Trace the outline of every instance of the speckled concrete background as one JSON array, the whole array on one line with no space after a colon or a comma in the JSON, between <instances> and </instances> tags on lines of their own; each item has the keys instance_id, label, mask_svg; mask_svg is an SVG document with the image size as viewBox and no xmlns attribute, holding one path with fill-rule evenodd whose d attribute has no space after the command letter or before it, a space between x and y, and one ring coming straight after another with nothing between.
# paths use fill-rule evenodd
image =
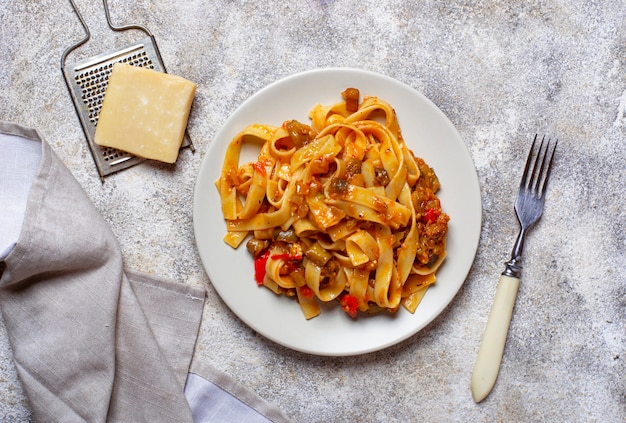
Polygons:
<instances>
[{"instance_id":1,"label":"speckled concrete background","mask_svg":"<svg viewBox=\"0 0 626 423\"><path fill-rule=\"evenodd\" d=\"M128 267L207 287L208 299L196 355L248 385L298 422L453 421L576 421L621 422L626 420L626 308L625 212L626 180L626 8L623 1L414 1L378 0L228 1L110 0L111 14L116 23L143 23L154 32L169 71L199 83L189 129L198 153L185 152L174 169L146 163L100 182L60 72L60 56L64 49L83 35L67 0L3 1L0 5L0 118L39 129L78 179L119 237ZM195 249L191 206L196 174L212 136L239 104L262 87L295 72L330 66L348 66L384 73L421 91L443 110L459 130L475 163L480 180L484 210L482 236L474 266L455 300L432 324L411 339L387 350L353 358L325 358L296 353L271 343L244 326L221 302L208 280ZM523 277L499 379L492 394L478 406L472 401L468 383L498 278L518 230L511 205L529 140L537 132L559 137L560 145L544 215L528 239ZM0 422L29 421L29 408L14 369L5 329L0 323ZM122 45L135 38L108 32L100 1L79 0L79 4L94 38L73 57L88 57Z\"/></svg>"}]
</instances>

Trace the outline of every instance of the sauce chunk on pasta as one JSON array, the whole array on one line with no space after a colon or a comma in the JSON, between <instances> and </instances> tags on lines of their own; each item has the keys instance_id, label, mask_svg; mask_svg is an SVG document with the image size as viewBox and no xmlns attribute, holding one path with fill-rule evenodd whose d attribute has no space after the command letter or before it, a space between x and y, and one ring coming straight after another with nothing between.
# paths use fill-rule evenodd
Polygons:
<instances>
[{"instance_id":1,"label":"sauce chunk on pasta","mask_svg":"<svg viewBox=\"0 0 626 423\"><path fill-rule=\"evenodd\" d=\"M256 124L244 128L229 144L220 178L216 183L227 230L224 241L236 249L244 242L255 261L254 271L257 283L273 291L296 299L307 320L320 314L319 302L335 302L353 318L361 312L397 311L401 305L413 314L427 290L436 280L436 272L445 258L449 216L443 212L437 193L441 185L434 171L405 145L394 109L387 103L372 95L361 100L358 89L348 88L342 93L342 101L332 105L315 105L309 112L309 125L290 119L278 127ZM240 154L243 144L256 143L260 149L256 162L240 164Z\"/></svg>"}]
</instances>

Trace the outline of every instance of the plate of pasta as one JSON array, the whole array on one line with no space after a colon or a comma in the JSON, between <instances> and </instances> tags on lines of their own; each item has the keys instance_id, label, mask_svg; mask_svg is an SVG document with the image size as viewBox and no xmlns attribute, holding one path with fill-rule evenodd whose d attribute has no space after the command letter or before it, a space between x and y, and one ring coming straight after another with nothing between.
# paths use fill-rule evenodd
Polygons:
<instances>
[{"instance_id":1,"label":"plate of pasta","mask_svg":"<svg viewBox=\"0 0 626 423\"><path fill-rule=\"evenodd\" d=\"M209 279L224 303L246 324L268 339L295 350L316 355L343 356L367 353L395 345L420 331L446 308L461 287L474 260L480 234L482 212L478 179L471 157L453 124L431 101L411 87L379 73L346 68L330 68L299 73L273 83L250 97L229 117L210 144L199 171L194 194L193 219L197 247Z\"/></svg>"}]
</instances>

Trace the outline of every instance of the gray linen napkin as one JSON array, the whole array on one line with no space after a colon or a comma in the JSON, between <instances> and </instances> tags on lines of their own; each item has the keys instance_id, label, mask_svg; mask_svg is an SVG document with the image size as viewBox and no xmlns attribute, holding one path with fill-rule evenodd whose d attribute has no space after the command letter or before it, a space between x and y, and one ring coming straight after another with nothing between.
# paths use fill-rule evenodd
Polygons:
<instances>
[{"instance_id":1,"label":"gray linen napkin","mask_svg":"<svg viewBox=\"0 0 626 423\"><path fill-rule=\"evenodd\" d=\"M173 283L151 276L124 271L120 249L114 235L77 182L48 145L33 131L17 125L0 122L0 133L16 135L42 143L42 153L38 171L31 186L19 240L0 264L0 306L14 355L15 364L37 421L112 421L131 422L192 421L192 416L183 392L200 323L205 296L204 290L187 285Z\"/></svg>"},{"instance_id":2,"label":"gray linen napkin","mask_svg":"<svg viewBox=\"0 0 626 423\"><path fill-rule=\"evenodd\" d=\"M206 296L203 289L164 280L157 277L124 270L119 246L111 231L77 182L48 145L35 131L15 124L0 122L0 308L13 350L16 367L37 421L184 422L209 423L290 423L283 412L228 375L201 361L191 362Z\"/></svg>"}]
</instances>

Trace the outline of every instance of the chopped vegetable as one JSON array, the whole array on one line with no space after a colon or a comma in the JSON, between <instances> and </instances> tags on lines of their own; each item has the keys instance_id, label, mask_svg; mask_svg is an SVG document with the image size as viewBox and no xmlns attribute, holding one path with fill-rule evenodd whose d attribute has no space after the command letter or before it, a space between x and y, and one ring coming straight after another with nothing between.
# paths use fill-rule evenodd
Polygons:
<instances>
[{"instance_id":1,"label":"chopped vegetable","mask_svg":"<svg viewBox=\"0 0 626 423\"><path fill-rule=\"evenodd\" d=\"M331 259L332 255L323 247L317 242L309 247L305 252L305 256L320 266L323 266Z\"/></svg>"},{"instance_id":2,"label":"chopped vegetable","mask_svg":"<svg viewBox=\"0 0 626 423\"><path fill-rule=\"evenodd\" d=\"M358 89L354 88L348 88L341 93L342 96L346 102L346 110L351 113L358 111L360 93Z\"/></svg>"},{"instance_id":3,"label":"chopped vegetable","mask_svg":"<svg viewBox=\"0 0 626 423\"><path fill-rule=\"evenodd\" d=\"M431 267L438 261L439 257L440 256L436 254L432 254L429 259L428 263L425 265L430 268Z\"/></svg>"},{"instance_id":4,"label":"chopped vegetable","mask_svg":"<svg viewBox=\"0 0 626 423\"><path fill-rule=\"evenodd\" d=\"M266 163L262 161L258 161L254 163L253 164L252 166L255 171L261 175L266 175L266 169L265 167L267 163Z\"/></svg>"},{"instance_id":5,"label":"chopped vegetable","mask_svg":"<svg viewBox=\"0 0 626 423\"><path fill-rule=\"evenodd\" d=\"M345 175L347 179L351 179L354 175L363 173L362 172L362 161L355 158L351 159L350 159L345 169L346 175Z\"/></svg>"},{"instance_id":6,"label":"chopped vegetable","mask_svg":"<svg viewBox=\"0 0 626 423\"><path fill-rule=\"evenodd\" d=\"M298 261L302 259L302 255L292 255L289 253L283 253L279 254L275 254L271 255L271 259L276 260L281 259L289 261Z\"/></svg>"},{"instance_id":7,"label":"chopped vegetable","mask_svg":"<svg viewBox=\"0 0 626 423\"><path fill-rule=\"evenodd\" d=\"M427 209L424 214L424 222L428 224L431 223L435 223L440 213L440 209L430 208L432 209Z\"/></svg>"},{"instance_id":8,"label":"chopped vegetable","mask_svg":"<svg viewBox=\"0 0 626 423\"><path fill-rule=\"evenodd\" d=\"M340 297L340 304L343 310L352 318L356 318L357 314L358 301L357 298L349 294L345 294Z\"/></svg>"},{"instance_id":9,"label":"chopped vegetable","mask_svg":"<svg viewBox=\"0 0 626 423\"><path fill-rule=\"evenodd\" d=\"M247 242L246 247L249 253L255 258L259 256L263 251L269 247L269 241L265 240L261 240L256 238L252 238Z\"/></svg>"},{"instance_id":10,"label":"chopped vegetable","mask_svg":"<svg viewBox=\"0 0 626 423\"><path fill-rule=\"evenodd\" d=\"M388 185L390 183L390 179L388 174L386 170L381 167L377 167L373 170L375 170L375 180L379 185L384 186Z\"/></svg>"},{"instance_id":11,"label":"chopped vegetable","mask_svg":"<svg viewBox=\"0 0 626 423\"><path fill-rule=\"evenodd\" d=\"M277 241L281 241L289 243L293 243L298 241L299 239L292 227L290 229L283 231L284 230L279 230L274 233L274 240Z\"/></svg>"},{"instance_id":12,"label":"chopped vegetable","mask_svg":"<svg viewBox=\"0 0 626 423\"><path fill-rule=\"evenodd\" d=\"M337 194L342 195L346 194L348 189L349 185L348 181L345 179L334 177L333 177L330 184L330 192L334 194Z\"/></svg>"},{"instance_id":13,"label":"chopped vegetable","mask_svg":"<svg viewBox=\"0 0 626 423\"><path fill-rule=\"evenodd\" d=\"M314 294L314 291L309 287L305 285L299 288L300 292L300 293L303 297L308 298L313 298Z\"/></svg>"},{"instance_id":14,"label":"chopped vegetable","mask_svg":"<svg viewBox=\"0 0 626 423\"><path fill-rule=\"evenodd\" d=\"M297 148L301 148L303 146L309 143L314 136L311 129L308 125L303 124L296 120L292 120L284 123L284 127L288 132L292 141Z\"/></svg>"},{"instance_id":15,"label":"chopped vegetable","mask_svg":"<svg viewBox=\"0 0 626 423\"><path fill-rule=\"evenodd\" d=\"M269 250L266 250L264 253L254 259L255 277L256 281L259 286L263 285L263 283L266 273L266 264L270 254Z\"/></svg>"}]
</instances>

